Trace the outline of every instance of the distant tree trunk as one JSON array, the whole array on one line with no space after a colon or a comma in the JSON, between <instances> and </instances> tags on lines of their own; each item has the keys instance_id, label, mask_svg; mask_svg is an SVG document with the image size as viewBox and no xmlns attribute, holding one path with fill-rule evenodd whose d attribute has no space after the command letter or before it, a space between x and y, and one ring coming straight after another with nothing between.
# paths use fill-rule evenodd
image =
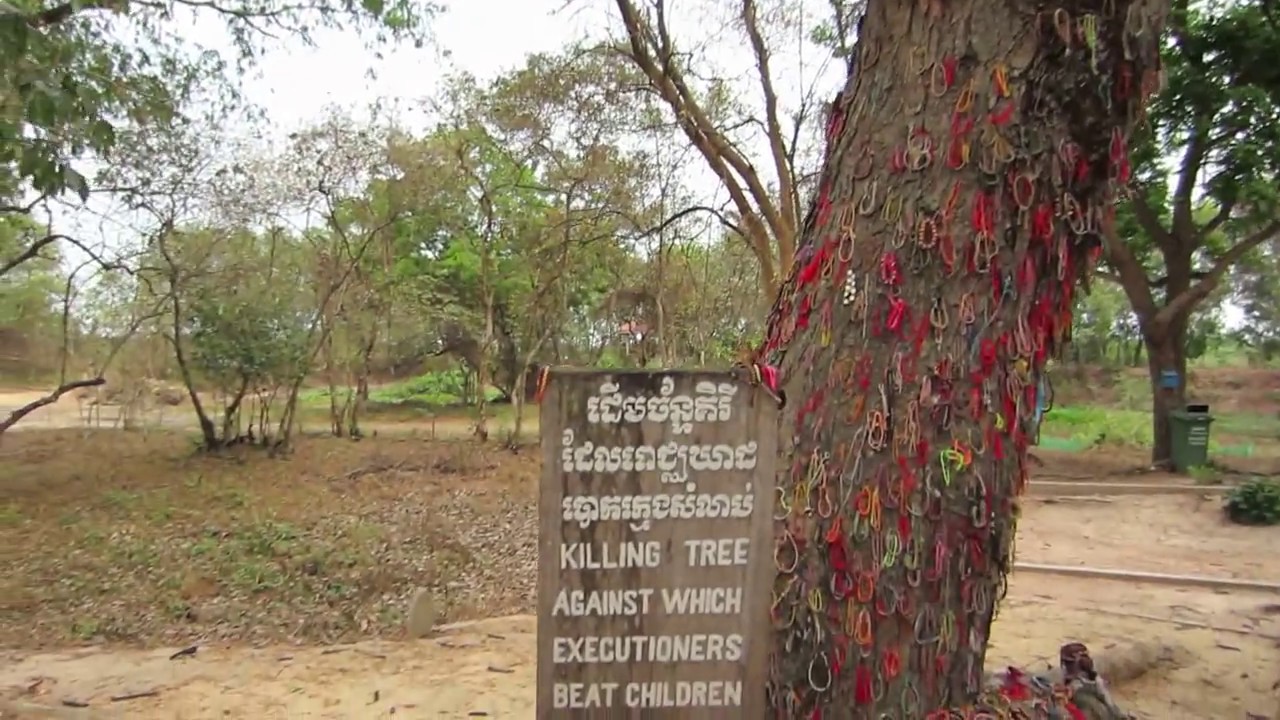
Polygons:
<instances>
[{"instance_id":1,"label":"distant tree trunk","mask_svg":"<svg viewBox=\"0 0 1280 720\"><path fill-rule=\"evenodd\" d=\"M518 447L523 429L525 407L527 398L526 385L528 370L527 364L518 374L516 384L517 390L512 396L513 410L514 414L513 425L510 436L507 440L507 446L514 449Z\"/></svg>"},{"instance_id":2,"label":"distant tree trunk","mask_svg":"<svg viewBox=\"0 0 1280 720\"><path fill-rule=\"evenodd\" d=\"M372 370L374 352L376 348L379 335L378 323L373 322L362 348L354 384L354 396L351 403L348 430L350 437L359 438L363 434L359 426L360 419L363 417L369 397L369 380Z\"/></svg>"},{"instance_id":3,"label":"distant tree trunk","mask_svg":"<svg viewBox=\"0 0 1280 720\"><path fill-rule=\"evenodd\" d=\"M295 425L298 400L302 384L305 378L305 368L291 379L287 389L287 393L283 410L280 419L277 424L277 435L271 443L270 447L273 454L287 454L291 449L291 444ZM269 444L265 431L261 439L264 445Z\"/></svg>"},{"instance_id":4,"label":"distant tree trunk","mask_svg":"<svg viewBox=\"0 0 1280 720\"><path fill-rule=\"evenodd\" d=\"M227 441L238 435L241 424L241 407L250 385L250 378L242 375L241 382L235 393L224 405L222 424L222 433L221 437L223 442ZM249 426L252 427L252 420Z\"/></svg>"},{"instance_id":5,"label":"distant tree trunk","mask_svg":"<svg viewBox=\"0 0 1280 720\"><path fill-rule=\"evenodd\" d=\"M329 411L331 432L334 437L344 437L346 406L339 403L339 392L337 378L339 370L334 350L334 342L332 332L323 332L322 351L329 402ZM323 328L328 329L331 325L323 316L320 321Z\"/></svg>"},{"instance_id":6,"label":"distant tree trunk","mask_svg":"<svg viewBox=\"0 0 1280 720\"><path fill-rule=\"evenodd\" d=\"M171 300L172 314L172 336L166 336L170 342L174 352L174 357L200 427L204 449L210 452L219 449L221 444L216 427L206 411L200 398L188 361L182 335L184 319L181 302L176 291L173 291ZM177 269L171 272L171 286L177 287Z\"/></svg>"},{"instance_id":7,"label":"distant tree trunk","mask_svg":"<svg viewBox=\"0 0 1280 720\"><path fill-rule=\"evenodd\" d=\"M1129 171L1125 142L1157 80L1159 39L1168 2L1114 0L1104 18L1016 3L870 0L860 28L856 63L833 113L819 194L804 223L797 261L779 295L757 361L779 368L783 397L781 494L770 698L780 718L934 718L936 711L970 706L980 697L990 628L1012 561L1017 499L1025 485L1038 382L1047 359L1060 353L1069 334L1075 284L1090 263Z\"/></svg>"},{"instance_id":8,"label":"distant tree trunk","mask_svg":"<svg viewBox=\"0 0 1280 720\"><path fill-rule=\"evenodd\" d=\"M529 371L534 368L533 360L540 353L542 348L550 339L554 328L548 328L533 344L526 353L520 365L520 369L514 384L515 389L511 397L513 403L515 416L510 438L507 443L510 448L518 447L523 429L524 413L529 395Z\"/></svg>"},{"instance_id":9,"label":"distant tree trunk","mask_svg":"<svg viewBox=\"0 0 1280 720\"><path fill-rule=\"evenodd\" d=\"M1144 341L1147 349L1149 376L1152 390L1153 438L1152 464L1166 464L1171 460L1172 448L1170 413L1183 407L1185 402L1187 364L1185 351L1189 318L1175 318L1171 326L1144 331ZM1178 384L1175 389L1167 390L1162 387L1162 375L1167 369L1178 373ZM1141 343L1135 357L1140 355Z\"/></svg>"}]
</instances>

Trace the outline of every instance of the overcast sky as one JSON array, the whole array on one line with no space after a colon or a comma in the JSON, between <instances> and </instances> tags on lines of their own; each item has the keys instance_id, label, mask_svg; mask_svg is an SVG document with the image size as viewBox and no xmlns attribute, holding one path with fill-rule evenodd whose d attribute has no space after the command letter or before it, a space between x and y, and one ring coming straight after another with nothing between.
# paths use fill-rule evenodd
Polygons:
<instances>
[{"instance_id":1,"label":"overcast sky","mask_svg":"<svg viewBox=\"0 0 1280 720\"><path fill-rule=\"evenodd\" d=\"M408 48L389 53L383 61L375 61L359 36L329 32L318 34L316 48L294 47L271 53L261 65L261 77L247 79L248 98L266 108L268 118L283 129L293 129L316 119L327 105L366 107L377 99L395 99L407 103L436 93L439 79L451 70L465 70L484 80L519 67L530 53L555 51L606 22L598 2L589 1L585 10L554 15L563 0L466 0L453 3L431 26L440 47L415 50ZM216 30L198 41L217 45L221 33ZM377 76L371 81L366 72L372 68Z\"/></svg>"}]
</instances>

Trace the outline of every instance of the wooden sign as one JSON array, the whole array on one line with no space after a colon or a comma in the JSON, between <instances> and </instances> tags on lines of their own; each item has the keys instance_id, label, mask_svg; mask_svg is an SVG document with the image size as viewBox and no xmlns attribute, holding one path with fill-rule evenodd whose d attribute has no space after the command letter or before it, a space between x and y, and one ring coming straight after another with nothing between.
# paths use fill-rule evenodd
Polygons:
<instances>
[{"instance_id":1,"label":"wooden sign","mask_svg":"<svg viewBox=\"0 0 1280 720\"><path fill-rule=\"evenodd\" d=\"M541 408L543 475L540 497L537 718L763 718L769 645L769 600L774 575L772 517L776 439L776 407L768 396L725 372L552 370Z\"/></svg>"}]
</instances>

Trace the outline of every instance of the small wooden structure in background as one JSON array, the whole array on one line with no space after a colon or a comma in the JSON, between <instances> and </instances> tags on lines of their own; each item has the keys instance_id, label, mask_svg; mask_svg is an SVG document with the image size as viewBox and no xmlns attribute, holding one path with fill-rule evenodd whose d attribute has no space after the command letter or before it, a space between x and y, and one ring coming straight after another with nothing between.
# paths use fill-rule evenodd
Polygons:
<instances>
[{"instance_id":1,"label":"small wooden structure in background","mask_svg":"<svg viewBox=\"0 0 1280 720\"><path fill-rule=\"evenodd\" d=\"M770 640L769 601L774 570L772 531L777 410L769 396L721 371L609 371L552 369L541 409L543 474L540 498L537 718L757 718L765 716L765 685Z\"/></svg>"}]
</instances>

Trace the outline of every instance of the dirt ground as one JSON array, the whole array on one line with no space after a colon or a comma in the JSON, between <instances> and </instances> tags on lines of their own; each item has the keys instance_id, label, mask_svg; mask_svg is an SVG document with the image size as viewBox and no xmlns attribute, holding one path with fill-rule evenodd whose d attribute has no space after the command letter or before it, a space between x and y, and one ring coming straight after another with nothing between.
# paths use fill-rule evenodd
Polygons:
<instances>
[{"instance_id":1,"label":"dirt ground","mask_svg":"<svg viewBox=\"0 0 1280 720\"><path fill-rule=\"evenodd\" d=\"M279 645L255 648L232 645L202 646L193 656L171 660L178 648L128 650L89 648L57 653L9 654L0 675L0 684L14 701L30 704L75 701L106 709L92 717L190 720L235 717L292 718L527 718L532 716L535 678L535 622L527 615L481 621L444 631L422 641L370 641L330 647ZM1084 640L1103 661L1136 641L1166 647L1157 668L1141 679L1119 686L1118 696L1127 710L1149 720L1195 720L1264 717L1274 708L1273 684L1280 675L1280 621L1266 615L1267 596L1149 588L1099 581L1064 583L1059 579L1028 575L1016 578L995 629L988 667L1016 663L1028 668L1047 664L1060 643ZM1159 619L1123 616L1147 608ZM1214 624L1214 630L1177 623ZM145 696L111 702L132 695Z\"/></svg>"},{"instance_id":2,"label":"dirt ground","mask_svg":"<svg viewBox=\"0 0 1280 720\"><path fill-rule=\"evenodd\" d=\"M94 649L13 658L0 673L0 684L30 702L71 699L108 707L107 713L93 716L191 720L232 717L295 718L459 718L464 717L531 718L535 677L534 618L518 616L484 621L439 633L436 638L409 642L372 641L333 647L203 647L192 657L171 661L172 648L125 652ZM1126 703L1126 709L1153 720L1202 720L1270 713L1273 703L1271 685L1280 674L1279 622L1261 617L1262 597L1220 595L1210 591L1154 591L1098 581L1072 585L1073 598L1063 598L1060 580L1026 575L1017 579L996 627L990 664L1048 662L1048 655L1063 641L1084 640L1103 658L1124 643L1142 641L1170 646L1156 671L1120 689L1119 696L1142 698L1142 704ZM1161 606L1168 622L1101 614L1088 607L1103 597L1110 607ZM1172 620L1211 623L1240 632L1179 627ZM109 698L152 692L156 695L111 703Z\"/></svg>"},{"instance_id":3,"label":"dirt ground","mask_svg":"<svg viewBox=\"0 0 1280 720\"><path fill-rule=\"evenodd\" d=\"M0 716L9 720L18 705L54 708L64 715L20 714L24 717L163 718L524 718L532 716L534 665L535 493L538 469L530 454L399 435L351 441L306 438L287 462L246 455L220 459L192 456L189 441L175 433L30 429L0 444L0 543L9 572L0 575ZM1078 579L1017 572L994 630L989 666L1046 664L1063 641L1082 640L1101 658L1139 640L1168 646L1158 670L1117 689L1126 708L1153 720L1272 717L1280 668L1280 595ZM1245 528L1224 523L1216 497L1184 495L1075 499L1028 498L1018 534L1018 561L1280 581L1279 529ZM1076 454L1038 453L1044 464L1032 479L1175 482L1166 476L1132 472L1144 463L1141 451L1107 450ZM437 596L444 624L474 621L419 641L404 640L404 607L417 587ZM90 705L92 715L66 708L66 701ZM173 652L194 645L195 654L171 660Z\"/></svg>"}]
</instances>

